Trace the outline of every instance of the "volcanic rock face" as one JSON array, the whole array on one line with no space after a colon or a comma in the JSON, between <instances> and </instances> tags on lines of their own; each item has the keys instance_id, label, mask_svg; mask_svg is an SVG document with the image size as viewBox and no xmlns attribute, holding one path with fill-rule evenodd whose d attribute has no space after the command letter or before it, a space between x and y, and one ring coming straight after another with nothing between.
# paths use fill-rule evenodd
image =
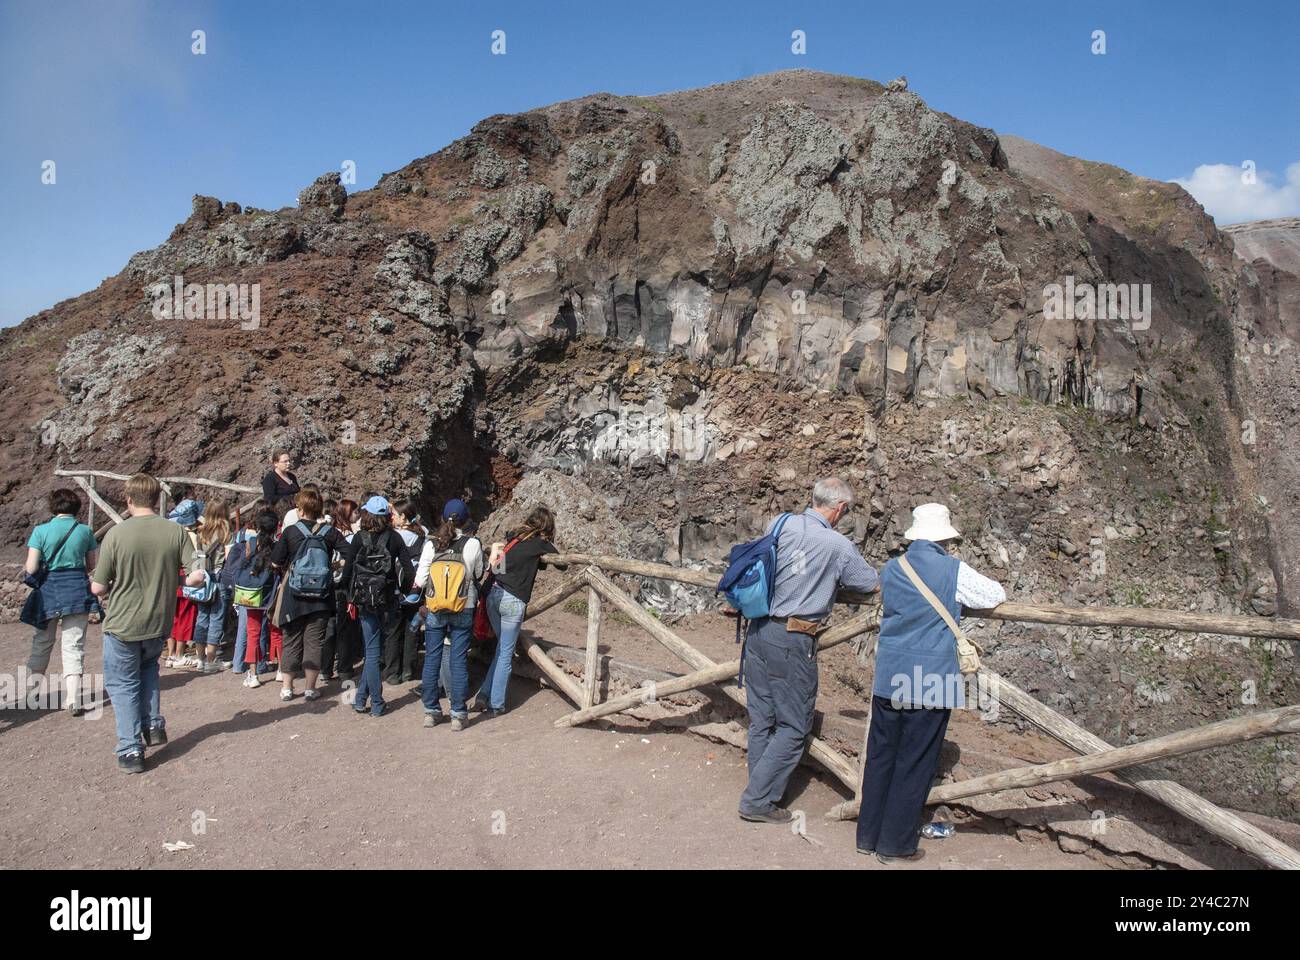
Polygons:
<instances>
[{"instance_id":1,"label":"volcanic rock face","mask_svg":"<svg viewBox=\"0 0 1300 960\"><path fill-rule=\"evenodd\" d=\"M58 466L180 474L256 485L273 446L289 448L300 473L342 496L378 489L435 503L465 493L491 533L507 529L537 500L559 507L561 546L712 565L780 508L800 508L816 475L842 473L859 495L846 529L876 564L899 546L910 506L929 498L948 502L967 538L960 551L1026 601L1141 604L1270 615L1300 613L1300 464L1292 441L1300 409L1294 223L1218 229L1183 189L1061 154L936 113L907 87L798 71L650 98L598 95L480 123L467 137L349 197L333 172L308 185L295 208L268 213L203 196L163 245L139 254L102 286L0 334L4 410L0 523L12 548L20 545ZM984 625L998 668L1095 731L1124 742L1248 708L1298 700L1290 648L1207 638ZM1249 746L1178 764L1242 806L1293 813L1298 801L1293 752Z\"/></svg>"}]
</instances>

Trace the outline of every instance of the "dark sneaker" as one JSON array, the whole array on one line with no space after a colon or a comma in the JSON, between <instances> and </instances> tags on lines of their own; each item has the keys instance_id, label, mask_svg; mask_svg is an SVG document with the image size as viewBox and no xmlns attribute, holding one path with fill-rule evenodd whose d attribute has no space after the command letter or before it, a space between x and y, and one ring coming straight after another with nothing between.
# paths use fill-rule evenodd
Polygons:
<instances>
[{"instance_id":1,"label":"dark sneaker","mask_svg":"<svg viewBox=\"0 0 1300 960\"><path fill-rule=\"evenodd\" d=\"M782 824L791 822L792 816L788 810L771 804L763 811L747 811L743 809L737 811L741 819L752 822L775 823Z\"/></svg>"},{"instance_id":2,"label":"dark sneaker","mask_svg":"<svg viewBox=\"0 0 1300 960\"><path fill-rule=\"evenodd\" d=\"M876 852L874 850L861 848L862 847L856 847L856 851L860 854L871 856Z\"/></svg>"},{"instance_id":3,"label":"dark sneaker","mask_svg":"<svg viewBox=\"0 0 1300 960\"><path fill-rule=\"evenodd\" d=\"M921 861L925 856L925 851L919 849L910 855L896 856L890 856L877 853L877 859L880 863L888 865L893 864L905 864Z\"/></svg>"},{"instance_id":4,"label":"dark sneaker","mask_svg":"<svg viewBox=\"0 0 1300 960\"><path fill-rule=\"evenodd\" d=\"M117 757L117 764L119 769L127 773L144 773L144 767L143 754L133 753Z\"/></svg>"},{"instance_id":5,"label":"dark sneaker","mask_svg":"<svg viewBox=\"0 0 1300 960\"><path fill-rule=\"evenodd\" d=\"M142 733L145 745L150 746L158 746L167 743L168 739L165 728L143 728Z\"/></svg>"}]
</instances>

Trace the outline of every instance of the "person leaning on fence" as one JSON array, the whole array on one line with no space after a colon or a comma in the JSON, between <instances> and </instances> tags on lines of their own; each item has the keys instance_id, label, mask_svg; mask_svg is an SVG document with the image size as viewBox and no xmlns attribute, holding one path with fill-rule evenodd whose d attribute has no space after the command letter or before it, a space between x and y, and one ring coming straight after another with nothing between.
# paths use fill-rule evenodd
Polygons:
<instances>
[{"instance_id":1,"label":"person leaning on fence","mask_svg":"<svg viewBox=\"0 0 1300 960\"><path fill-rule=\"evenodd\" d=\"M492 575L486 601L486 612L497 640L495 651L479 690L468 707L496 718L505 712L507 691L516 643L524 621L542 556L556 553L554 515L548 507L540 505L531 509L522 527L512 533L507 543L493 543L489 559Z\"/></svg>"},{"instance_id":2,"label":"person leaning on fence","mask_svg":"<svg viewBox=\"0 0 1300 960\"><path fill-rule=\"evenodd\" d=\"M770 615L750 621L742 659L749 715L748 756L749 781L738 806L742 820L781 823L791 820L790 812L779 805L789 779L801 757L812 728L818 684L816 632L831 610L839 588L865 593L877 588L878 576L847 538L833 530L851 507L854 499L848 484L837 478L824 478L813 486L812 505L800 515L788 517L777 539L777 564ZM766 528L769 533L781 518L775 518Z\"/></svg>"},{"instance_id":3,"label":"person leaning on fence","mask_svg":"<svg viewBox=\"0 0 1300 960\"><path fill-rule=\"evenodd\" d=\"M931 502L914 508L912 525L903 535L911 542L903 557L890 559L882 571L882 607L856 844L859 853L875 853L881 862L920 860L925 852L918 850L918 832L925 802L937 772L941 748L952 708L965 706L964 685L958 659L957 639L944 617L908 575L903 560L955 622L961 618L962 608L991 609L1007 599L1003 587L949 554L943 544L961 536L951 523L947 506Z\"/></svg>"},{"instance_id":4,"label":"person leaning on fence","mask_svg":"<svg viewBox=\"0 0 1300 960\"><path fill-rule=\"evenodd\" d=\"M48 668L57 630L61 639L62 670L66 686L66 707L74 717L85 713L79 688L83 670L85 636L89 611L96 605L89 588L87 571L95 565L97 545L91 528L76 519L82 505L77 493L67 488L53 490L49 498L50 520L35 527L29 539L25 573L34 589L22 611L22 621L35 629L27 667L34 683L44 676Z\"/></svg>"},{"instance_id":5,"label":"person leaning on fence","mask_svg":"<svg viewBox=\"0 0 1300 960\"><path fill-rule=\"evenodd\" d=\"M127 517L110 530L103 541L91 585L92 593L108 600L102 627L105 689L112 703L116 723L118 767L129 773L143 772L143 747L166 743L165 722L161 712L158 662L171 626L177 601L178 571L185 571L185 585L202 586L205 575L201 569L192 569L194 545L185 527L158 516L154 509L161 489L155 477L138 473L126 482Z\"/></svg>"}]
</instances>

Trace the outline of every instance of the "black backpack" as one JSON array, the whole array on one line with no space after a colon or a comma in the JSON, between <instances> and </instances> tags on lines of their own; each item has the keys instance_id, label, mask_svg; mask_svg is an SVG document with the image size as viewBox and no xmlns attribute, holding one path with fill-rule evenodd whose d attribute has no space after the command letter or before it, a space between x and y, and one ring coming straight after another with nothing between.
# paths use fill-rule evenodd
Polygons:
<instances>
[{"instance_id":1,"label":"black backpack","mask_svg":"<svg viewBox=\"0 0 1300 960\"><path fill-rule=\"evenodd\" d=\"M355 535L360 540L353 564L352 580L348 596L349 600L359 607L374 610L385 609L394 601L396 591L395 558L388 548L388 534L377 536L367 530Z\"/></svg>"}]
</instances>

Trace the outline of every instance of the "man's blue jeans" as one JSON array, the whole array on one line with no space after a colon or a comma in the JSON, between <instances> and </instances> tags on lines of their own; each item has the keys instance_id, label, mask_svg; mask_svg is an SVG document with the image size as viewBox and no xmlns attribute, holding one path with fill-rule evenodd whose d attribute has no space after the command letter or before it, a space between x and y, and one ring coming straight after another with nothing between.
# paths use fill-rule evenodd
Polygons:
<instances>
[{"instance_id":1,"label":"man's blue jeans","mask_svg":"<svg viewBox=\"0 0 1300 960\"><path fill-rule=\"evenodd\" d=\"M474 611L472 606L459 613L441 612L427 614L425 625L425 657L422 675L422 696L425 712L431 714L441 714L438 690L444 659L444 650L450 662L450 687L447 691L451 715L464 720L468 715L466 701L468 678L467 659L471 641ZM449 647L442 642L449 630L451 635L451 643Z\"/></svg>"},{"instance_id":2,"label":"man's blue jeans","mask_svg":"<svg viewBox=\"0 0 1300 960\"><path fill-rule=\"evenodd\" d=\"M487 607L488 616L498 640L495 655L489 666L476 698L487 695L491 709L502 711L505 707L506 692L512 669L512 662L518 635L525 617L526 602L515 597L498 584L494 584L488 596Z\"/></svg>"},{"instance_id":3,"label":"man's blue jeans","mask_svg":"<svg viewBox=\"0 0 1300 960\"><path fill-rule=\"evenodd\" d=\"M368 699L373 716L382 716L385 705L382 694L382 678L380 664L386 626L396 614L396 610L371 611L362 609L359 614L364 654L364 660L361 678L352 708L358 711L364 711Z\"/></svg>"},{"instance_id":4,"label":"man's blue jeans","mask_svg":"<svg viewBox=\"0 0 1300 960\"><path fill-rule=\"evenodd\" d=\"M164 729L165 721L161 714L158 660L165 647L165 638L137 641L124 641L109 633L103 633L104 681L105 689L111 701L116 722L117 744L116 752L119 757L143 753L142 729Z\"/></svg>"}]
</instances>

